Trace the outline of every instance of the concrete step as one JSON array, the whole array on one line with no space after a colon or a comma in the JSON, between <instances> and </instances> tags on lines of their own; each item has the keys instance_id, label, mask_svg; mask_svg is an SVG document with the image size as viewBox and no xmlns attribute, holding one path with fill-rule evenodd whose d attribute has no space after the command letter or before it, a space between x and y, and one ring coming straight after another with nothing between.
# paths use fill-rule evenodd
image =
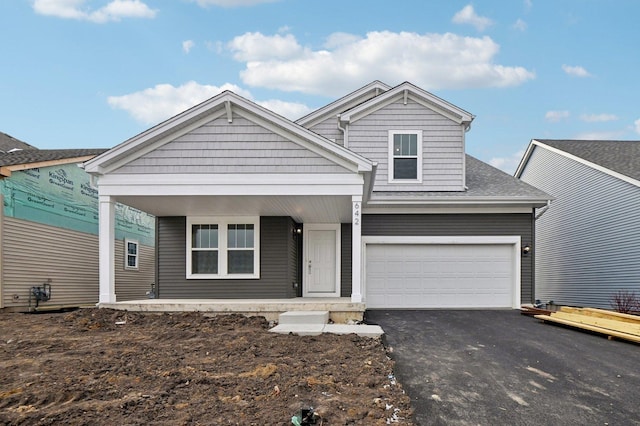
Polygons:
<instances>
[{"instance_id":1,"label":"concrete step","mask_svg":"<svg viewBox=\"0 0 640 426\"><path fill-rule=\"evenodd\" d=\"M348 334L354 334L365 337L377 338L383 335L384 333L381 327L377 325L373 325L357 324L353 325L347 324L279 324L268 331L283 334L290 334L290 333L302 336L308 335L315 336L324 333L329 333L345 335Z\"/></svg>"},{"instance_id":2,"label":"concrete step","mask_svg":"<svg viewBox=\"0 0 640 426\"><path fill-rule=\"evenodd\" d=\"M279 325L296 325L300 324L309 325L324 325L328 323L329 317L329 311L288 311L279 315Z\"/></svg>"}]
</instances>

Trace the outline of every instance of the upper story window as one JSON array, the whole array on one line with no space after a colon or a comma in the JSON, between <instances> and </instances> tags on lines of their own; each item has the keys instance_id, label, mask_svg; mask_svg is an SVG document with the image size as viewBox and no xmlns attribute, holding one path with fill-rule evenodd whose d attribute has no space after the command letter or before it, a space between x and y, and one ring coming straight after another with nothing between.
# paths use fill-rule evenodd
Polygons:
<instances>
[{"instance_id":1,"label":"upper story window","mask_svg":"<svg viewBox=\"0 0 640 426\"><path fill-rule=\"evenodd\" d=\"M187 221L187 278L222 279L259 278L259 217L189 217Z\"/></svg>"},{"instance_id":2,"label":"upper story window","mask_svg":"<svg viewBox=\"0 0 640 426\"><path fill-rule=\"evenodd\" d=\"M389 133L389 182L398 183L422 183L422 130L391 130Z\"/></svg>"}]
</instances>

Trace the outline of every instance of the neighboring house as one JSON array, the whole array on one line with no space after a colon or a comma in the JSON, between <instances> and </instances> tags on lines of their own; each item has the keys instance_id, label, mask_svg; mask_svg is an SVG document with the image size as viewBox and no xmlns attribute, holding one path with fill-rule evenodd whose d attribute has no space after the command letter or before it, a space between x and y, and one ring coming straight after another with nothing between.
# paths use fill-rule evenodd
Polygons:
<instances>
[{"instance_id":1,"label":"neighboring house","mask_svg":"<svg viewBox=\"0 0 640 426\"><path fill-rule=\"evenodd\" d=\"M545 304L551 301L557 304L611 308L611 297L620 290L634 291L640 297L640 264L636 250L640 233L640 141L547 140L533 139L530 144L515 174L519 178L555 196L551 208L537 220L536 244L537 248L536 267L536 298Z\"/></svg>"},{"instance_id":2,"label":"neighboring house","mask_svg":"<svg viewBox=\"0 0 640 426\"><path fill-rule=\"evenodd\" d=\"M79 165L105 151L104 149L82 149L40 150L28 145L20 147L12 140L10 146L19 149L0 154L0 267L0 308L13 311L26 311L38 304L40 308L53 307L58 308L98 303L99 285L98 268L99 264L97 190L90 183L91 178ZM154 280L155 266L155 217L120 204L117 208L114 248L117 275L119 283L118 292L123 300L144 298ZM38 291L47 294L48 300L37 301L35 296ZM125 245L130 250L125 257Z\"/></svg>"},{"instance_id":3,"label":"neighboring house","mask_svg":"<svg viewBox=\"0 0 640 426\"><path fill-rule=\"evenodd\" d=\"M101 248L100 301L106 305L121 299L117 295L118 278L113 270L114 203L121 202L157 215L158 298L232 299L323 298L341 297L375 308L483 307L517 307L534 299L533 254L529 252L534 236L534 209L548 204L549 195L465 154L465 136L474 117L469 113L407 82L393 88L376 81L296 121L292 122L228 90L132 138L84 164L85 170L99 179Z\"/></svg>"}]
</instances>

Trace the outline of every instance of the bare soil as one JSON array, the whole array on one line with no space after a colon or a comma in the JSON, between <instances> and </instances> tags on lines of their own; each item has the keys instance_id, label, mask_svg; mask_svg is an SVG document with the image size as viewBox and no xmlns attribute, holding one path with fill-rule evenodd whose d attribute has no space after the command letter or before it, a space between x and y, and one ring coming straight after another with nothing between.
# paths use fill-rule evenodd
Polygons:
<instances>
[{"instance_id":1,"label":"bare soil","mask_svg":"<svg viewBox=\"0 0 640 426\"><path fill-rule=\"evenodd\" d=\"M269 325L263 317L246 317L239 315L207 316L197 313L153 314L96 309L83 309L72 312L31 314L0 313L0 425L140 425L292 425L292 416L311 406L319 416L315 419L318 425L380 425L393 424L412 425L410 399L393 376L393 364L380 340L350 335L294 336L268 332Z\"/></svg>"}]
</instances>

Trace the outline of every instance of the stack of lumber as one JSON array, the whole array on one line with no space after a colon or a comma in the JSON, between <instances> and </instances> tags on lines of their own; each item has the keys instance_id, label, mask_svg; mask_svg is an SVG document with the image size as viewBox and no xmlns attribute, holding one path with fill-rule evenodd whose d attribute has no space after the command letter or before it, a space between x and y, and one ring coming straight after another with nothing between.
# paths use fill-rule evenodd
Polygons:
<instances>
[{"instance_id":1,"label":"stack of lumber","mask_svg":"<svg viewBox=\"0 0 640 426\"><path fill-rule=\"evenodd\" d=\"M640 343L640 316L621 313L599 309L591 308L577 308L562 306L559 311L541 315L535 315L535 317L546 322L552 322L600 333L606 335L610 338L615 338L627 340Z\"/></svg>"}]
</instances>

